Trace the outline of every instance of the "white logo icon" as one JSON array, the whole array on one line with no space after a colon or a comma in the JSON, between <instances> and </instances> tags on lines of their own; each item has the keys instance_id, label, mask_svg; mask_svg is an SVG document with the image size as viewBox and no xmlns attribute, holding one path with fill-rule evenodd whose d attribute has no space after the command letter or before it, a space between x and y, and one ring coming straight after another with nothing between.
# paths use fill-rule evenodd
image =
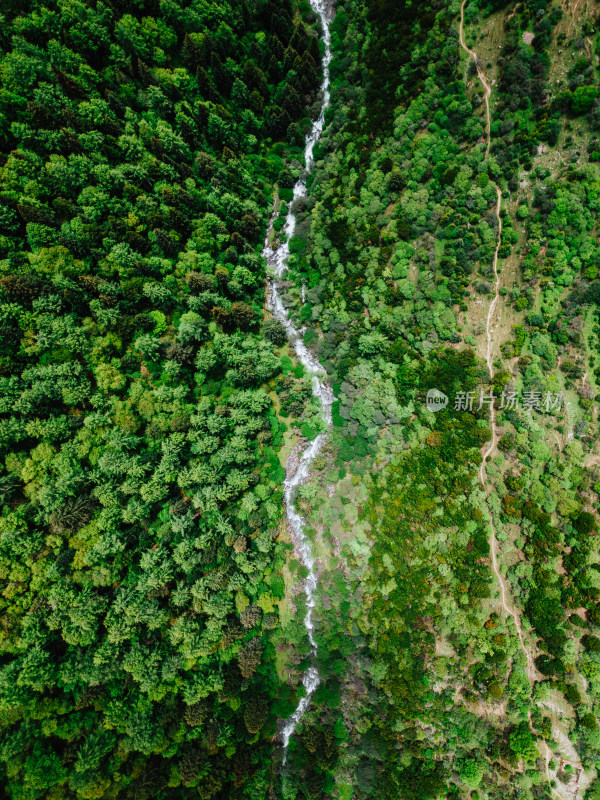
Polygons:
<instances>
[{"instance_id":1,"label":"white logo icon","mask_svg":"<svg viewBox=\"0 0 600 800\"><path fill-rule=\"evenodd\" d=\"M442 410L448 405L448 398L446 394L437 389L431 389L427 392L426 399L426 404L429 411L436 412Z\"/></svg>"}]
</instances>

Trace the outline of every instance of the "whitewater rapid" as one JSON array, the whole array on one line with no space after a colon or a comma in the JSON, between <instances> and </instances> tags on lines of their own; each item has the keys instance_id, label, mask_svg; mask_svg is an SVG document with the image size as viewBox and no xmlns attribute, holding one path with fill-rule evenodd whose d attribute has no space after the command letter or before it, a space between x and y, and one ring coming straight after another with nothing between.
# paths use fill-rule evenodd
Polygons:
<instances>
[{"instance_id":1,"label":"whitewater rapid","mask_svg":"<svg viewBox=\"0 0 600 800\"><path fill-rule=\"evenodd\" d=\"M319 404L328 429L320 434L303 450L297 469L284 482L284 504L286 516L290 529L295 553L308 572L304 585L306 597L306 612L304 623L311 648L310 655L313 662L317 652L317 646L314 636L313 614L317 584L316 564L311 545L305 533L305 520L295 509L296 488L309 480L311 464L322 448L332 423L333 392L327 382L324 368L303 343L302 334L293 324L282 300L280 279L287 265L289 254L289 242L294 233L296 222L293 202L307 195L306 182L314 163L314 147L322 135L326 110L330 102L330 78L331 46L328 15L325 0L310 0L311 6L321 21L324 46L323 75L321 89L323 99L319 117L314 121L305 145L305 170L293 187L293 201L289 205L284 228L284 239L275 250L268 245L272 236L275 217L271 220L263 253L275 277L269 282L268 306L273 316L284 324L290 345L294 348L298 359L312 377L312 391ZM313 664L305 671L302 681L305 692L293 714L284 722L281 732L285 764L289 742L314 693L320 682L318 670Z\"/></svg>"}]
</instances>

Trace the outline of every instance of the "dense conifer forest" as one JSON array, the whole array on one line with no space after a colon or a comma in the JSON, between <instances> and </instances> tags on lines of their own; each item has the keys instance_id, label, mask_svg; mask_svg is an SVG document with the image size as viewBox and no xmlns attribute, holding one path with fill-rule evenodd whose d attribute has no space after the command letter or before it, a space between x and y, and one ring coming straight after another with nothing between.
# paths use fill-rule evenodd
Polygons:
<instances>
[{"instance_id":1,"label":"dense conifer forest","mask_svg":"<svg viewBox=\"0 0 600 800\"><path fill-rule=\"evenodd\" d=\"M600 394L600 8L594 0L343 0L323 4L294 0L4 0L0 12L0 793L9 800L226 800L600 800L600 448L598 437ZM303 523L315 567L314 647L307 632L306 561L285 515L285 482L320 434L325 439L292 503ZM334 394L330 426L313 392L313 379L288 337L292 322ZM331 34L330 102L309 173L304 173L304 142L322 111L325 38ZM272 314L269 249L286 245L290 254L278 285L289 326ZM318 684L303 709L307 670L317 670ZM435 412L426 400L434 389L447 395L447 406ZM283 725L300 706L287 749Z\"/></svg>"},{"instance_id":2,"label":"dense conifer forest","mask_svg":"<svg viewBox=\"0 0 600 800\"><path fill-rule=\"evenodd\" d=\"M282 468L277 455L285 425L276 415L278 405L294 418L303 415L307 383L281 360L281 330L262 325L265 271L260 251L275 182L298 146L318 81L320 54L308 7L290 3L82 2L3 4L0 115L2 154L0 162L1 472L2 517L0 523L1 756L0 783L9 798L263 796L269 783L271 743L278 716L286 715L289 699L277 680L272 632L276 627L285 549L280 537Z\"/></svg>"}]
</instances>

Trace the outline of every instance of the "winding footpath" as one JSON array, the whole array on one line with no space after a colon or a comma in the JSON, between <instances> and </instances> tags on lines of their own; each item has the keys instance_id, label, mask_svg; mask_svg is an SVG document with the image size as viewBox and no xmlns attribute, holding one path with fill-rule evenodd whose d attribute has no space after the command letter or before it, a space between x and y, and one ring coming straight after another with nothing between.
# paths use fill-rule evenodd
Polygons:
<instances>
[{"instance_id":1,"label":"winding footpath","mask_svg":"<svg viewBox=\"0 0 600 800\"><path fill-rule=\"evenodd\" d=\"M491 533L490 544L492 569L500 587L501 603L506 614L511 617L514 623L521 648L526 660L528 679L532 689L536 681L543 681L544 677L535 667L535 646L526 642L519 613L516 604L509 600L511 593L499 567L497 558L498 544L493 514L489 501L490 490L487 479L487 463L497 447L498 437L495 406L493 401L490 405L490 419L492 430L491 442L482 454L482 462L479 472L479 477L487 502ZM500 279L498 269L499 252L501 244L502 230L501 207L503 193L496 183L497 201L495 210L498 226L498 237L493 260L494 284L494 296L488 311L486 327L486 364L491 382L493 376L493 346L492 323L500 297ZM459 40L462 48L475 62L477 74L484 91L486 114L486 142L485 159L489 157L491 138L491 122L490 107L491 85L481 66L480 61L475 51L467 46L464 34L464 11L466 0L462 0L460 12ZM568 786L561 786L562 793L553 787L551 782L550 763L554 755L545 739L541 744L545 766L546 777L552 794L562 800L569 798L576 800L580 790L579 781L584 771L580 759L571 761L561 758L562 764L568 764L577 770L577 778ZM530 711L528 715L530 730L535 734Z\"/></svg>"},{"instance_id":2,"label":"winding footpath","mask_svg":"<svg viewBox=\"0 0 600 800\"><path fill-rule=\"evenodd\" d=\"M286 268L289 255L289 242L294 233L296 222L294 202L307 194L306 181L314 163L314 147L322 135L325 121L325 112L330 102L330 80L331 44L328 13L325 0L310 0L311 6L320 19L324 46L323 73L321 88L323 99L320 114L313 124L305 145L305 170L294 186L293 200L290 204L284 227L284 236L274 250L269 243L276 240L273 225L277 215L273 215L270 222L263 254L274 276L269 282L268 307L273 317L281 321L286 330L289 343L294 349L298 359L312 377L313 394L319 403L326 429L307 445L301 455L299 463L293 473L289 459L286 465L287 478L284 482L284 506L295 554L306 569L308 574L304 581L304 590L306 598L306 613L303 620L310 645L310 659L312 663L304 673L302 681L304 692L293 714L283 722L280 733L283 747L283 762L285 766L289 742L310 703L311 698L320 683L320 677L314 662L318 650L314 634L313 614L317 584L316 564L311 545L305 531L305 519L295 510L296 489L308 480L312 463L323 447L332 422L333 392L327 382L324 368L303 343L302 332L295 327L283 302L280 280Z\"/></svg>"},{"instance_id":3,"label":"winding footpath","mask_svg":"<svg viewBox=\"0 0 600 800\"><path fill-rule=\"evenodd\" d=\"M489 155L491 136L491 128L490 99L492 88L481 66L479 58L474 50L467 46L464 34L464 11L466 0L462 0L460 15L459 38L461 46L465 51L474 61L477 71L477 75L484 89L484 93L486 110L486 145L485 158L487 159ZM501 199L501 193L498 187L499 203Z\"/></svg>"},{"instance_id":4,"label":"winding footpath","mask_svg":"<svg viewBox=\"0 0 600 800\"><path fill-rule=\"evenodd\" d=\"M522 651L526 659L528 680L532 684L541 677L535 666L533 649L526 644L519 615L514 605L509 602L510 591L506 581L499 568L497 557L498 545L494 519L489 503L489 495L490 491L487 480L487 462L496 449L498 438L495 403L491 402L490 407L490 419L492 430L492 440L483 453L482 462L479 472L479 479L488 502L489 519L491 530L490 548L491 552L492 568L500 587L501 601L504 612L513 619ZM493 261L494 283L494 296L488 311L486 326L486 364L491 382L493 376L493 345L492 324L500 296L500 278L498 270L499 251L501 246L502 230L501 208L502 194L500 187L496 184L497 200L495 211L498 227L497 241ZM491 138L491 122L490 107L491 85L481 67L479 59L475 51L467 46L464 34L464 11L466 0L462 0L459 35L460 45L476 64L478 77L484 89L486 116L486 142L485 159L489 157Z\"/></svg>"}]
</instances>

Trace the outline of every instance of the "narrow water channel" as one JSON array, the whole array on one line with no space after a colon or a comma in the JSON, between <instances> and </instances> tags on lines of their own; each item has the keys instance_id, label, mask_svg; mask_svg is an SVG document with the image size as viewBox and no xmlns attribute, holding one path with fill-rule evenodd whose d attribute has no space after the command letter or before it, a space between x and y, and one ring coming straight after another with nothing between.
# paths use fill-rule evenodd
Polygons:
<instances>
[{"instance_id":1,"label":"narrow water channel","mask_svg":"<svg viewBox=\"0 0 600 800\"><path fill-rule=\"evenodd\" d=\"M269 287L268 306L273 316L285 326L290 344L294 349L298 359L312 377L312 390L320 405L328 429L310 442L302 453L295 472L287 477L284 483L284 502L286 517L290 528L295 554L308 572L304 585L306 597L306 611L304 622L311 648L311 658L313 662L317 652L317 645L314 636L313 613L317 588L317 577L314 554L305 532L305 520L295 509L296 489L310 478L311 465L323 446L332 423L333 392L327 382L325 370L304 344L301 332L294 326L282 301L281 276L286 268L289 255L289 241L294 233L296 221L293 201L289 206L284 228L285 238L275 250L269 244L273 230L271 221L264 250L264 255L275 276ZM305 145L305 170L294 186L293 193L294 201L307 195L306 182L314 163L313 148L322 135L326 110L330 101L330 71L331 53L328 11L324 0L310 0L311 7L320 16L324 46L323 71L321 90L323 99L319 117L314 121ZM310 703L310 699L321 681L314 662L304 673L302 681L305 692L293 714L284 722L281 732L285 764L289 742L299 722Z\"/></svg>"}]
</instances>

